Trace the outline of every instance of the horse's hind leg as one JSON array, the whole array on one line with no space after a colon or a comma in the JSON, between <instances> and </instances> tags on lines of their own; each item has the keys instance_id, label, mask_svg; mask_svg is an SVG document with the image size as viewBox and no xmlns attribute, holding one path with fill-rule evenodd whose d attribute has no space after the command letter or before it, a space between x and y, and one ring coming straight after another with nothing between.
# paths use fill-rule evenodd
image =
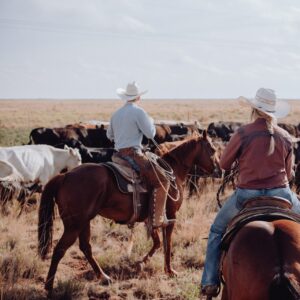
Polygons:
<instances>
[{"instance_id":1,"label":"horse's hind leg","mask_svg":"<svg viewBox=\"0 0 300 300\"><path fill-rule=\"evenodd\" d=\"M111 282L111 280L109 276L105 274L94 258L92 254L92 251L90 243L90 223L88 223L81 232L79 236L79 245L80 249L84 254L86 258L92 267L97 277L102 279L102 284L107 284Z\"/></svg>"},{"instance_id":2,"label":"horse's hind leg","mask_svg":"<svg viewBox=\"0 0 300 300\"><path fill-rule=\"evenodd\" d=\"M48 293L50 294L53 288L53 285L55 274L57 270L58 265L60 261L63 257L65 253L68 249L76 240L78 236L79 232L76 230L66 230L66 227L62 236L57 244L54 249L48 274L47 279L45 285L45 289L50 292Z\"/></svg>"}]
</instances>

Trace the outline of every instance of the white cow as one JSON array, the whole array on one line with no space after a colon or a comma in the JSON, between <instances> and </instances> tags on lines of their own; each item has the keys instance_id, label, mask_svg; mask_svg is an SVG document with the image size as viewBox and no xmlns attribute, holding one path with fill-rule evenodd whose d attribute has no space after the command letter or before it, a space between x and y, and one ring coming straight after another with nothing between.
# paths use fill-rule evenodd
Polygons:
<instances>
[{"instance_id":1,"label":"white cow","mask_svg":"<svg viewBox=\"0 0 300 300\"><path fill-rule=\"evenodd\" d=\"M44 186L50 179L61 172L62 170L67 168L69 170L81 164L81 157L77 148L75 149L67 147L64 149L58 149L48 145L25 145L23 146L17 146L0 148L0 160L8 163L13 166L22 177L24 183L33 182L31 183L39 182ZM8 164L5 168L9 168Z\"/></svg>"},{"instance_id":2,"label":"white cow","mask_svg":"<svg viewBox=\"0 0 300 300\"><path fill-rule=\"evenodd\" d=\"M23 182L24 180L23 176L16 170L14 166L9 163L10 162L0 160L0 181L14 182L15 181L19 182Z\"/></svg>"}]
</instances>

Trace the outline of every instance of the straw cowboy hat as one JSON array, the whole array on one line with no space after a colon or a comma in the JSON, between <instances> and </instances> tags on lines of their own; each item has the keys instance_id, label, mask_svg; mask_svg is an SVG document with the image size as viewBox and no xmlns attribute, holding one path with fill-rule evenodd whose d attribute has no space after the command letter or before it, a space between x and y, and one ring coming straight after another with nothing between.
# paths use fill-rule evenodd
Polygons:
<instances>
[{"instance_id":1,"label":"straw cowboy hat","mask_svg":"<svg viewBox=\"0 0 300 300\"><path fill-rule=\"evenodd\" d=\"M133 83L128 83L126 89L126 90L122 88L118 88L116 91L119 97L124 100L129 101L133 100L142 95L146 93L148 91L140 91L139 87L135 81L131 82Z\"/></svg>"},{"instance_id":2,"label":"straw cowboy hat","mask_svg":"<svg viewBox=\"0 0 300 300\"><path fill-rule=\"evenodd\" d=\"M290 107L289 103L277 99L276 95L274 90L265 88L259 88L256 93L256 95L254 99L249 99L245 97L239 97L239 100L243 101L244 100L253 107L274 118L282 118L286 116L287 116L290 111Z\"/></svg>"}]
</instances>

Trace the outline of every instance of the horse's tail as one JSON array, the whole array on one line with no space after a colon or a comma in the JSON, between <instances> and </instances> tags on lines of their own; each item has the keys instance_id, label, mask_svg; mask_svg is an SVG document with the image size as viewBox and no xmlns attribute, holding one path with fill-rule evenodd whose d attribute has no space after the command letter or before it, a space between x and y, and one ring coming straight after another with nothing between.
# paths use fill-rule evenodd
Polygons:
<instances>
[{"instance_id":1,"label":"horse's tail","mask_svg":"<svg viewBox=\"0 0 300 300\"><path fill-rule=\"evenodd\" d=\"M41 198L39 210L38 231L38 252L41 258L44 259L52 245L53 222L54 216L54 211L55 199L57 192L64 177L63 173L62 175L58 175L53 178L45 185Z\"/></svg>"},{"instance_id":2,"label":"horse's tail","mask_svg":"<svg viewBox=\"0 0 300 300\"><path fill-rule=\"evenodd\" d=\"M290 300L299 300L300 298L300 287L292 278L288 278L285 273L281 273L274 276L269 289L269 299L272 300L283 300L281 299Z\"/></svg>"}]
</instances>

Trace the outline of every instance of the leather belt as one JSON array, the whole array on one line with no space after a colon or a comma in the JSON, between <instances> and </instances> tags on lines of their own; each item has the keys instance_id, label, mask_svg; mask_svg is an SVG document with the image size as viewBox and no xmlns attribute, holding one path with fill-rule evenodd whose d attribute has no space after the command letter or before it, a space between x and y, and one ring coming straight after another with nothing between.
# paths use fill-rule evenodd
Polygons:
<instances>
[{"instance_id":1,"label":"leather belt","mask_svg":"<svg viewBox=\"0 0 300 300\"><path fill-rule=\"evenodd\" d=\"M136 149L132 147L127 147L129 148L123 148L118 150L118 151L122 156L126 156L132 154L136 151Z\"/></svg>"}]
</instances>

